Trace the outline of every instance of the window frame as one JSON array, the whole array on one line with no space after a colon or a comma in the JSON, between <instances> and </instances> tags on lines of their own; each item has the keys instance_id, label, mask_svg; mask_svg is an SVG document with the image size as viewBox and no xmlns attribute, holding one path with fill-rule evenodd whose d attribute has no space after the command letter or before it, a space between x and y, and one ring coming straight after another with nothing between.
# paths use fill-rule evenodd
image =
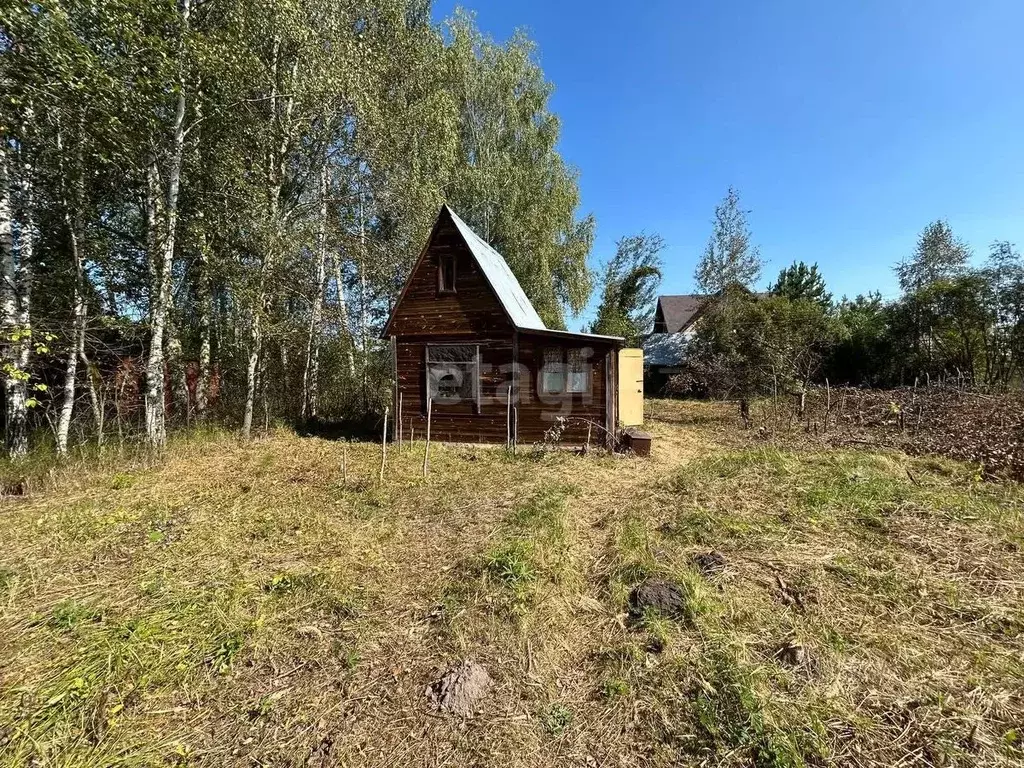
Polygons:
<instances>
[{"instance_id":1,"label":"window frame","mask_svg":"<svg viewBox=\"0 0 1024 768\"><path fill-rule=\"evenodd\" d=\"M589 363L589 358L583 354L585 348L578 348L574 347L565 349L565 386L567 394L574 394L585 395L590 393L592 388L592 367ZM571 389L572 376L576 373L581 374L583 378L583 389ZM577 353L579 357L578 361L579 365L579 369L574 369L571 357L571 353Z\"/></svg>"},{"instance_id":2,"label":"window frame","mask_svg":"<svg viewBox=\"0 0 1024 768\"><path fill-rule=\"evenodd\" d=\"M593 368L589 363L590 358L584 354L587 347L549 347L541 347L541 364L539 372L539 392L543 395L589 395L592 391ZM577 353L580 366L575 372L583 375L583 389L571 389L571 378L574 372L571 359L572 353ZM555 373L559 376L560 385L559 389L548 389L548 376ZM557 366L558 371L550 371L549 368ZM557 357L557 360L549 360L549 357ZM549 355L554 351L556 355Z\"/></svg>"},{"instance_id":3,"label":"window frame","mask_svg":"<svg viewBox=\"0 0 1024 768\"><path fill-rule=\"evenodd\" d=\"M559 347L542 347L541 352L541 364L539 374L539 388L542 395L554 395L565 394L566 376L563 349ZM548 389L548 379L549 375L559 375L560 385L558 389ZM556 353L557 360L548 360L550 352ZM553 367L557 369L553 371L548 369Z\"/></svg>"},{"instance_id":4,"label":"window frame","mask_svg":"<svg viewBox=\"0 0 1024 768\"><path fill-rule=\"evenodd\" d=\"M472 377L472 399L475 414L481 413L481 360L480 345L473 342L464 342L460 343L429 343L424 345L424 378L423 415L427 414L427 399L432 401L431 409L437 406L458 405L467 401L461 398L456 400L446 398L440 399L431 396L431 365L467 366ZM452 348L453 347L473 349L472 359L464 361L447 361L431 360L431 349Z\"/></svg>"},{"instance_id":5,"label":"window frame","mask_svg":"<svg viewBox=\"0 0 1024 768\"><path fill-rule=\"evenodd\" d=\"M457 260L455 254L443 254L438 255L437 276L437 289L439 294L453 294L457 292ZM445 274L450 271L450 287L445 287Z\"/></svg>"}]
</instances>

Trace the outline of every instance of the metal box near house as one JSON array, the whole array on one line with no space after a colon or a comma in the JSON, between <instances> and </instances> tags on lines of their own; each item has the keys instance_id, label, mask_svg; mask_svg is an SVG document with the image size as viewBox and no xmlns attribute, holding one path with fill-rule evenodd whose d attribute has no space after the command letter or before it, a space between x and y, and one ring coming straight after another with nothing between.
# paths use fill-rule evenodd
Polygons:
<instances>
[{"instance_id":1,"label":"metal box near house","mask_svg":"<svg viewBox=\"0 0 1024 768\"><path fill-rule=\"evenodd\" d=\"M644 457L649 456L651 451L652 437L649 433L634 429L627 429L623 434L625 447L632 451L635 455Z\"/></svg>"}]
</instances>

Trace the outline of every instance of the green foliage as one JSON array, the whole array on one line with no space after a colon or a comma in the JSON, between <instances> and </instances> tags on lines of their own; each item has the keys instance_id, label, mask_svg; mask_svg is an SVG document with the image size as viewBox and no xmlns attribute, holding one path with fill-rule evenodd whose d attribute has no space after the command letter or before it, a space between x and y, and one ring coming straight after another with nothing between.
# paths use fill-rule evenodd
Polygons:
<instances>
[{"instance_id":1,"label":"green foliage","mask_svg":"<svg viewBox=\"0 0 1024 768\"><path fill-rule=\"evenodd\" d=\"M66 631L74 630L78 625L102 620L102 613L87 605L72 599L68 599L57 605L53 610L49 623L54 628Z\"/></svg>"},{"instance_id":2,"label":"green foliage","mask_svg":"<svg viewBox=\"0 0 1024 768\"><path fill-rule=\"evenodd\" d=\"M895 271L901 287L906 294L911 294L926 288L935 282L952 279L964 271L972 254L965 242L955 236L947 221L938 220L927 225L919 236L915 251L909 258L896 266Z\"/></svg>"},{"instance_id":3,"label":"green foliage","mask_svg":"<svg viewBox=\"0 0 1024 768\"><path fill-rule=\"evenodd\" d=\"M781 392L794 387L804 387L818 375L837 336L836 324L819 303L774 296L761 299L743 290L730 290L707 311L701 322L686 359L687 371L678 386L695 388L715 396L745 398L759 394Z\"/></svg>"},{"instance_id":4,"label":"green foliage","mask_svg":"<svg viewBox=\"0 0 1024 768\"><path fill-rule=\"evenodd\" d=\"M562 734L571 726L573 719L572 711L568 709L565 705L559 703L555 703L541 713L541 719L545 729L551 736L558 736Z\"/></svg>"},{"instance_id":5,"label":"green foliage","mask_svg":"<svg viewBox=\"0 0 1024 768\"><path fill-rule=\"evenodd\" d=\"M602 684L601 691L604 698L611 700L627 696L630 692L631 688L628 681L618 678L608 678Z\"/></svg>"},{"instance_id":6,"label":"green foliage","mask_svg":"<svg viewBox=\"0 0 1024 768\"><path fill-rule=\"evenodd\" d=\"M97 399L76 398L74 435L116 420L120 435L143 427L134 399L147 382L130 363L146 358L163 309L167 309L164 342L173 421L218 417L235 424L244 413L269 423L314 415L358 417L382 407L389 397L390 356L377 337L442 203L448 202L502 253L544 320L554 328L585 307L592 291L587 258L593 243L594 219L581 214L577 174L558 154L559 122L549 103L553 87L538 64L534 43L521 32L502 44L485 37L466 13L435 24L426 3L395 0L379 2L227 0L223 3L60 0L41 4L9 4L0 11L0 29L18 44L0 48L0 123L17 196L12 231L35 248L24 273L5 277L36 286L24 321L9 318L0 330L15 352L32 345L30 364L17 357L0 361L7 381L32 382L50 354L79 363L78 385L90 385ZM61 408L61 393L37 388L27 400L26 422L47 430ZM212 406L200 414L195 391L186 403L186 361L197 361ZM174 235L167 288L161 287L164 246ZM77 315L86 323L84 355L75 349ZM43 341L32 336L32 326L56 330Z\"/></svg>"},{"instance_id":7,"label":"green foliage","mask_svg":"<svg viewBox=\"0 0 1024 768\"><path fill-rule=\"evenodd\" d=\"M451 172L447 198L459 214L488 242L501 252L544 321L551 327L565 328L565 310L578 314L591 296L591 279L586 260L594 241L594 218L576 219L579 195L576 170L567 167L556 150L561 125L547 105L553 90L536 61L536 46L519 31L502 47L476 29L471 16L459 13L447 26L451 42L446 53L450 92L458 93L456 160Z\"/></svg>"},{"instance_id":8,"label":"green foliage","mask_svg":"<svg viewBox=\"0 0 1024 768\"><path fill-rule=\"evenodd\" d=\"M590 328L590 332L624 337L628 346L637 346L643 334L649 332L653 317L656 297L662 274L662 265L660 253L665 246L661 236L642 234L620 238L616 245L616 253L605 266L602 278L603 290L596 318Z\"/></svg>"},{"instance_id":9,"label":"green foliage","mask_svg":"<svg viewBox=\"0 0 1024 768\"><path fill-rule=\"evenodd\" d=\"M230 671L239 655L245 647L245 633L240 631L232 631L221 636L214 648L209 660L211 667L218 673L225 674Z\"/></svg>"},{"instance_id":10,"label":"green foliage","mask_svg":"<svg viewBox=\"0 0 1024 768\"><path fill-rule=\"evenodd\" d=\"M820 742L821 724L813 720L805 723L779 722L773 719L760 690L762 673L749 667L738 656L736 649L723 645L709 648L702 661L699 682L692 705L695 719L704 742L717 754L743 754L754 765L775 768L797 768L806 764L806 757L824 755L824 749Z\"/></svg>"},{"instance_id":11,"label":"green foliage","mask_svg":"<svg viewBox=\"0 0 1024 768\"><path fill-rule=\"evenodd\" d=\"M821 275L816 263L809 267L803 262L796 262L780 271L776 282L769 287L769 293L795 301L803 300L819 304L824 308L830 308L832 301L832 295L827 291L824 279Z\"/></svg>"},{"instance_id":12,"label":"green foliage","mask_svg":"<svg viewBox=\"0 0 1024 768\"><path fill-rule=\"evenodd\" d=\"M748 211L744 211L740 206L738 191L730 186L725 197L715 210L712 234L696 268L695 281L701 292L711 295L720 294L737 286L751 288L761 275L763 264L758 247L752 245L747 218Z\"/></svg>"},{"instance_id":13,"label":"green foliage","mask_svg":"<svg viewBox=\"0 0 1024 768\"><path fill-rule=\"evenodd\" d=\"M500 545L489 552L485 558L486 571L507 587L515 591L523 591L535 582L538 577L533 560L533 546L527 541L520 539L516 539Z\"/></svg>"}]
</instances>

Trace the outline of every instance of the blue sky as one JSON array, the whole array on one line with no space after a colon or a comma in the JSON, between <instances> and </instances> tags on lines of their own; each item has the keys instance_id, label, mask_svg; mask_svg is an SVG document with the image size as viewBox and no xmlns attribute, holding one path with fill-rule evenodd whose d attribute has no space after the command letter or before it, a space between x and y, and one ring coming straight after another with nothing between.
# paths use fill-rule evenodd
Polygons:
<instances>
[{"instance_id":1,"label":"blue sky","mask_svg":"<svg viewBox=\"0 0 1024 768\"><path fill-rule=\"evenodd\" d=\"M1021 0L930 0L780 1L650 0L628 3L599 0L442 0L434 6L439 18L459 4L475 12L480 28L501 42L520 26L539 44L539 61L555 89L551 107L562 119L561 153L580 173L583 212L594 212L598 225L593 267L609 256L618 237L644 230L661 234L667 242L662 293L690 293L694 266L708 238L713 209L730 184L739 188L755 240L768 263L764 284L793 260L817 261L836 296L879 289L888 297L898 293L890 267L913 249L917 234L931 219L943 218L983 256L993 239L1008 239L1024 247L1024 59L1019 52L1024 10Z\"/></svg>"}]
</instances>

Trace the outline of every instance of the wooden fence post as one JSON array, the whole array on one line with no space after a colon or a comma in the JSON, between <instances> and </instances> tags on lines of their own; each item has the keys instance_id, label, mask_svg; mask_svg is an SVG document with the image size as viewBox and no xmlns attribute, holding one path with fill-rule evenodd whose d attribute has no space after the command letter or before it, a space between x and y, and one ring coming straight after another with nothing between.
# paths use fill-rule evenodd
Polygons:
<instances>
[{"instance_id":1,"label":"wooden fence post","mask_svg":"<svg viewBox=\"0 0 1024 768\"><path fill-rule=\"evenodd\" d=\"M427 425L426 440L423 465L423 476L426 477L429 466L429 454L431 429L432 407L432 399L428 395L427 402Z\"/></svg>"},{"instance_id":2,"label":"wooden fence post","mask_svg":"<svg viewBox=\"0 0 1024 768\"><path fill-rule=\"evenodd\" d=\"M831 392L828 377L825 378L826 394L826 406L823 427L823 432L827 432L828 428L828 421L830 413L831 403Z\"/></svg>"},{"instance_id":3,"label":"wooden fence post","mask_svg":"<svg viewBox=\"0 0 1024 768\"><path fill-rule=\"evenodd\" d=\"M380 483L383 483L386 460L387 428L389 409L385 408L384 419L382 434L382 453L380 471Z\"/></svg>"}]
</instances>

